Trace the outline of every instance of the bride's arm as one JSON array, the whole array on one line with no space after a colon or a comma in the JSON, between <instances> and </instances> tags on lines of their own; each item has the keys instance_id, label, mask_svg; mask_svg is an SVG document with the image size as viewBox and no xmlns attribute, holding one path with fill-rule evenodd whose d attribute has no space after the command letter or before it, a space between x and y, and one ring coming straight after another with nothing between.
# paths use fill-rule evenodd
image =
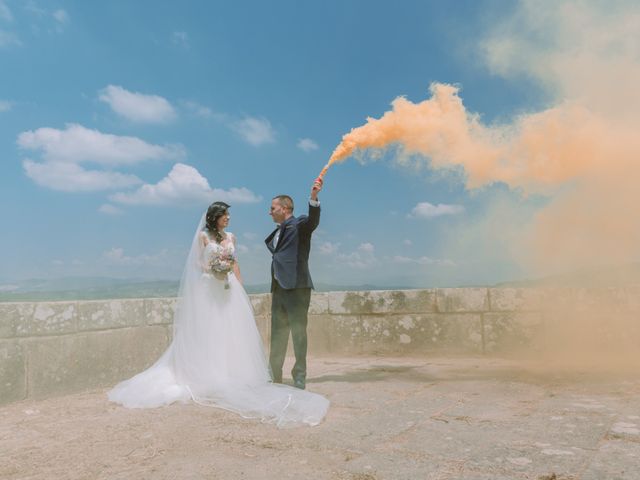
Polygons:
<instances>
[{"instance_id":1,"label":"bride's arm","mask_svg":"<svg viewBox=\"0 0 640 480\"><path fill-rule=\"evenodd\" d=\"M204 251L209 241L207 234L201 231L200 235L199 246L200 244L199 261L201 270L205 273L209 273L209 268L205 260L204 255Z\"/></svg>"},{"instance_id":2,"label":"bride's arm","mask_svg":"<svg viewBox=\"0 0 640 480\"><path fill-rule=\"evenodd\" d=\"M234 274L242 286L243 283L239 267L239 264L236 255L236 258L233 264L233 270ZM236 243L236 239L235 235L232 235L232 241L234 246L234 250L237 246Z\"/></svg>"}]
</instances>

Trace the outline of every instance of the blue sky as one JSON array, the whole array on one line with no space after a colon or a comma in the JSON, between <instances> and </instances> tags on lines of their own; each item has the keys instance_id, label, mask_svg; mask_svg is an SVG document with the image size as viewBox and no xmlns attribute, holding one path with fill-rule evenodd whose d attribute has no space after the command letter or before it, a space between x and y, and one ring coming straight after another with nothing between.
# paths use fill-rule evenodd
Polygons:
<instances>
[{"instance_id":1,"label":"blue sky","mask_svg":"<svg viewBox=\"0 0 640 480\"><path fill-rule=\"evenodd\" d=\"M279 2L31 1L0 0L0 219L0 282L84 275L159 279L178 278L197 222L210 201L222 199L232 204L230 228L240 241L240 264L249 285L268 282L270 257L262 241L274 227L267 210L272 196L285 192L295 197L297 214L304 213L310 185L345 132L388 110L391 101L401 94L416 102L428 98L431 82L459 84L465 106L489 124L546 106L550 97L535 79L501 75L489 68L477 46L519 7L512 1L400 2L367 1ZM470 193L456 176L436 174L427 168L405 168L393 160L393 149L376 161L349 160L330 169L321 195L322 219L314 238L311 266L315 281L327 283L425 286L488 284L526 275L501 241L474 230L497 203L515 206L530 215L544 200L523 196L499 183Z\"/></svg>"}]
</instances>

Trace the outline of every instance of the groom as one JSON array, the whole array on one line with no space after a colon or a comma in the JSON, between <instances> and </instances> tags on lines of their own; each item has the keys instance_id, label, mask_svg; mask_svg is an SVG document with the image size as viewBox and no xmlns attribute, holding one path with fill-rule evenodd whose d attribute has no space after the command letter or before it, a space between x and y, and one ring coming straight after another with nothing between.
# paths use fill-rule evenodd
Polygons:
<instances>
[{"instance_id":1,"label":"groom","mask_svg":"<svg viewBox=\"0 0 640 480\"><path fill-rule=\"evenodd\" d=\"M309 214L293 217L293 200L288 195L279 195L273 198L270 209L270 215L278 226L265 240L267 247L272 254L271 277L272 306L271 322L270 365L274 383L282 383L282 369L286 353L289 335L291 331L296 361L291 373L296 388L304 389L306 378L307 329L307 317L313 283L309 271L308 262L312 232L317 228L320 218L320 203L317 197L322 188L323 182L319 177L314 183L309 201Z\"/></svg>"}]
</instances>

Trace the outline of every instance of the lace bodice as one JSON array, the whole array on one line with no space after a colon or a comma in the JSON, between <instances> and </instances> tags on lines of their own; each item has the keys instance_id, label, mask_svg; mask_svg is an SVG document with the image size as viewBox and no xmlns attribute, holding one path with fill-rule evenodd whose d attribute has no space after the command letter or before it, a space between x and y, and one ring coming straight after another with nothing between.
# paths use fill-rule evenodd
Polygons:
<instances>
[{"instance_id":1,"label":"lace bodice","mask_svg":"<svg viewBox=\"0 0 640 480\"><path fill-rule=\"evenodd\" d=\"M208 244L205 247L204 252L205 258L209 259L215 256L231 256L235 257L235 247L232 239L227 237L222 243L218 244L217 242L210 240Z\"/></svg>"}]
</instances>

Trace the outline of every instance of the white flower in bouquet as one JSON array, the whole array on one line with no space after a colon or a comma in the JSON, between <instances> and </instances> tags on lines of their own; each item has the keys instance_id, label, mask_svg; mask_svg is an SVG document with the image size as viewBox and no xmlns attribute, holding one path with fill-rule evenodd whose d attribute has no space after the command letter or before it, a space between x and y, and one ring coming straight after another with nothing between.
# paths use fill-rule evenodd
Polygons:
<instances>
[{"instance_id":1,"label":"white flower in bouquet","mask_svg":"<svg viewBox=\"0 0 640 480\"><path fill-rule=\"evenodd\" d=\"M228 278L228 274L232 271L234 266L235 260L234 256L230 254L225 254L221 255L217 255L213 257L209 265L210 270L216 278L220 279L224 279L225 283L225 289L229 288Z\"/></svg>"}]
</instances>

